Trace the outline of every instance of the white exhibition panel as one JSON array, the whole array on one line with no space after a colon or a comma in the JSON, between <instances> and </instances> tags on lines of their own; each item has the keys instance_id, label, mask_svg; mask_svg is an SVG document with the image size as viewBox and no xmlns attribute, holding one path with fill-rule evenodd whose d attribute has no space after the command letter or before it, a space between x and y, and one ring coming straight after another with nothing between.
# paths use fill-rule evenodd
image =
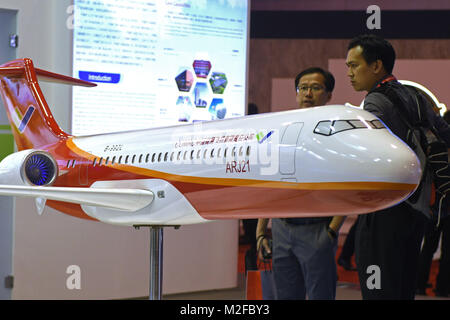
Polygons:
<instances>
[{"instance_id":1,"label":"white exhibition panel","mask_svg":"<svg viewBox=\"0 0 450 320\"><path fill-rule=\"evenodd\" d=\"M149 233L147 229L137 230L78 219L60 213L46 207L41 217L37 215L34 199L17 199L14 226L14 255L13 268L14 280L13 299L101 299L142 297L148 295ZM178 230L167 228L164 234L164 265L163 294L237 287L238 220L230 220L183 227ZM17 30L21 38L16 57L30 57L35 63L36 67L64 74L71 75L71 67L72 45L71 30L67 29L66 24L71 14L68 9L72 4L72 0L2 0L0 7L19 11L17 21ZM63 130L70 131L71 103L71 86L41 84L44 94L56 120ZM68 266L79 265L81 273L81 289L67 289L66 282L70 274L66 273Z\"/></svg>"},{"instance_id":2,"label":"white exhibition panel","mask_svg":"<svg viewBox=\"0 0 450 320\"><path fill-rule=\"evenodd\" d=\"M96 82L98 87L90 89L73 87L73 100L72 134L81 135L165 126L186 122L221 119L245 115L248 23L248 0L173 1L141 0L131 2L127 0L100 0L94 1L74 0L73 59L73 76L84 80Z\"/></svg>"}]
</instances>

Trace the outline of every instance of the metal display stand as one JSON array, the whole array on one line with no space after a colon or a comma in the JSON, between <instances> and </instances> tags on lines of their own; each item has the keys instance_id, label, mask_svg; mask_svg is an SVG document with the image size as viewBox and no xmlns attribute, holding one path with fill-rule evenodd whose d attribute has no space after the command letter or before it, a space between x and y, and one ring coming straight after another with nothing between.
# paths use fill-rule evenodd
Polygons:
<instances>
[{"instance_id":1,"label":"metal display stand","mask_svg":"<svg viewBox=\"0 0 450 320\"><path fill-rule=\"evenodd\" d=\"M163 265L163 227L159 226L150 226L150 266L149 289L149 300L162 300L162 287Z\"/></svg>"},{"instance_id":2,"label":"metal display stand","mask_svg":"<svg viewBox=\"0 0 450 320\"><path fill-rule=\"evenodd\" d=\"M162 290L163 268L163 227L174 227L175 229L179 229L179 225L166 226L156 225L136 225L134 229L139 229L142 227L149 227L150 235L150 250L149 281L149 300L162 300Z\"/></svg>"}]
</instances>

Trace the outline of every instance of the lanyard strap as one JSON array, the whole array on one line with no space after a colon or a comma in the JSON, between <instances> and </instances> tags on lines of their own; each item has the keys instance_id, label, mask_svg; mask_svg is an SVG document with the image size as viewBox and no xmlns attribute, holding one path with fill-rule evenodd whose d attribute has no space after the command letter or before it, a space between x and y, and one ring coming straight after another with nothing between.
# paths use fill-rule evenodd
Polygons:
<instances>
[{"instance_id":1,"label":"lanyard strap","mask_svg":"<svg viewBox=\"0 0 450 320\"><path fill-rule=\"evenodd\" d=\"M393 81L397 81L397 80L393 75L389 75L389 76L382 80L376 87L377 88L379 88L382 84Z\"/></svg>"}]
</instances>

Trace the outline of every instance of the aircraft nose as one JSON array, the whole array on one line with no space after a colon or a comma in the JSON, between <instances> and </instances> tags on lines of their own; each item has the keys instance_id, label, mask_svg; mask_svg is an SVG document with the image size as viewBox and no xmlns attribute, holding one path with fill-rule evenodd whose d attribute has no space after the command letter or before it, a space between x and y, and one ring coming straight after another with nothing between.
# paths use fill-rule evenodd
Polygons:
<instances>
[{"instance_id":1,"label":"aircraft nose","mask_svg":"<svg viewBox=\"0 0 450 320\"><path fill-rule=\"evenodd\" d=\"M421 164L418 158L412 149L409 148L406 144L402 144L401 150L395 153L399 155L398 166L406 171L403 176L398 179L404 179L405 183L409 183L419 185L422 175Z\"/></svg>"},{"instance_id":2,"label":"aircraft nose","mask_svg":"<svg viewBox=\"0 0 450 320\"><path fill-rule=\"evenodd\" d=\"M300 182L317 183L312 185L319 191L312 192L311 201L319 209L311 207L307 209L321 214L326 211L327 205L332 204L333 211L350 214L358 214L378 211L387 208L407 199L417 188L421 178L421 170L419 160L413 151L402 141L393 135L386 129L359 131L355 130L339 133L330 139L325 138L313 138L312 143L303 145L299 148L298 175ZM321 203L323 197L327 202ZM321 191L326 189L328 193Z\"/></svg>"},{"instance_id":3,"label":"aircraft nose","mask_svg":"<svg viewBox=\"0 0 450 320\"><path fill-rule=\"evenodd\" d=\"M416 186L419 184L421 177L421 168L419 160L411 148L405 143L385 130L382 132L378 131L367 131L367 137L353 137L357 140L352 148L355 152L351 156L356 157L355 171L359 171L360 177L366 181L373 181L384 182Z\"/></svg>"},{"instance_id":4,"label":"aircraft nose","mask_svg":"<svg viewBox=\"0 0 450 320\"><path fill-rule=\"evenodd\" d=\"M314 181L320 181L324 176L333 181L339 181L382 182L407 185L415 187L419 184L421 176L420 162L414 152L401 140L388 131L389 130L368 130L356 132L356 130L336 134L333 140L325 138L321 139L316 138L313 143L305 148L299 148L303 165L300 174L305 180ZM310 171L305 168L312 168Z\"/></svg>"}]
</instances>

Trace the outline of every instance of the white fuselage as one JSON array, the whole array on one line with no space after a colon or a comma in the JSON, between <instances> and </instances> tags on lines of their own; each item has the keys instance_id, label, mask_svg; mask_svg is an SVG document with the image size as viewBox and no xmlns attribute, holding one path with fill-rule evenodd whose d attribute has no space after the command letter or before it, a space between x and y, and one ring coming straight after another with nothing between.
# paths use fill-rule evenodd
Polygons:
<instances>
[{"instance_id":1,"label":"white fuselage","mask_svg":"<svg viewBox=\"0 0 450 320\"><path fill-rule=\"evenodd\" d=\"M227 201L240 201L242 196L233 197L233 192L223 192L229 188L237 188L253 197L252 191L267 187L267 193L277 189L310 190L361 190L352 183L362 184L364 190L374 189L377 183L401 185L416 185L421 174L417 158L410 148L387 129L369 123L378 119L371 114L358 108L335 105L283 112L248 116L239 118L162 128L73 138L71 143L98 167L108 167L133 173L141 177L132 181L141 180L142 187L151 189L155 194L159 191L161 196L152 205L156 210L145 209L125 215L118 211L83 206L83 210L92 217L112 223L127 224L177 224L201 222L207 219L223 218L230 209L246 211L245 206L222 204L218 196L230 197ZM131 182L113 180L95 182L91 187L127 187ZM304 216L322 214L307 205L303 211ZM293 216L295 209L280 207L281 216ZM365 213L370 207L351 210L348 214ZM212 197L212 203L206 207L200 204L206 197ZM336 214L345 214L345 206L337 205ZM210 186L209 195L203 194L206 188L194 188L201 185ZM338 120L331 129L342 132L326 131L332 125L331 121ZM232 212L228 212L231 219L235 217ZM158 207L157 201L166 203ZM177 183L187 188L178 188ZM409 188L407 194L414 190Z\"/></svg>"}]
</instances>

